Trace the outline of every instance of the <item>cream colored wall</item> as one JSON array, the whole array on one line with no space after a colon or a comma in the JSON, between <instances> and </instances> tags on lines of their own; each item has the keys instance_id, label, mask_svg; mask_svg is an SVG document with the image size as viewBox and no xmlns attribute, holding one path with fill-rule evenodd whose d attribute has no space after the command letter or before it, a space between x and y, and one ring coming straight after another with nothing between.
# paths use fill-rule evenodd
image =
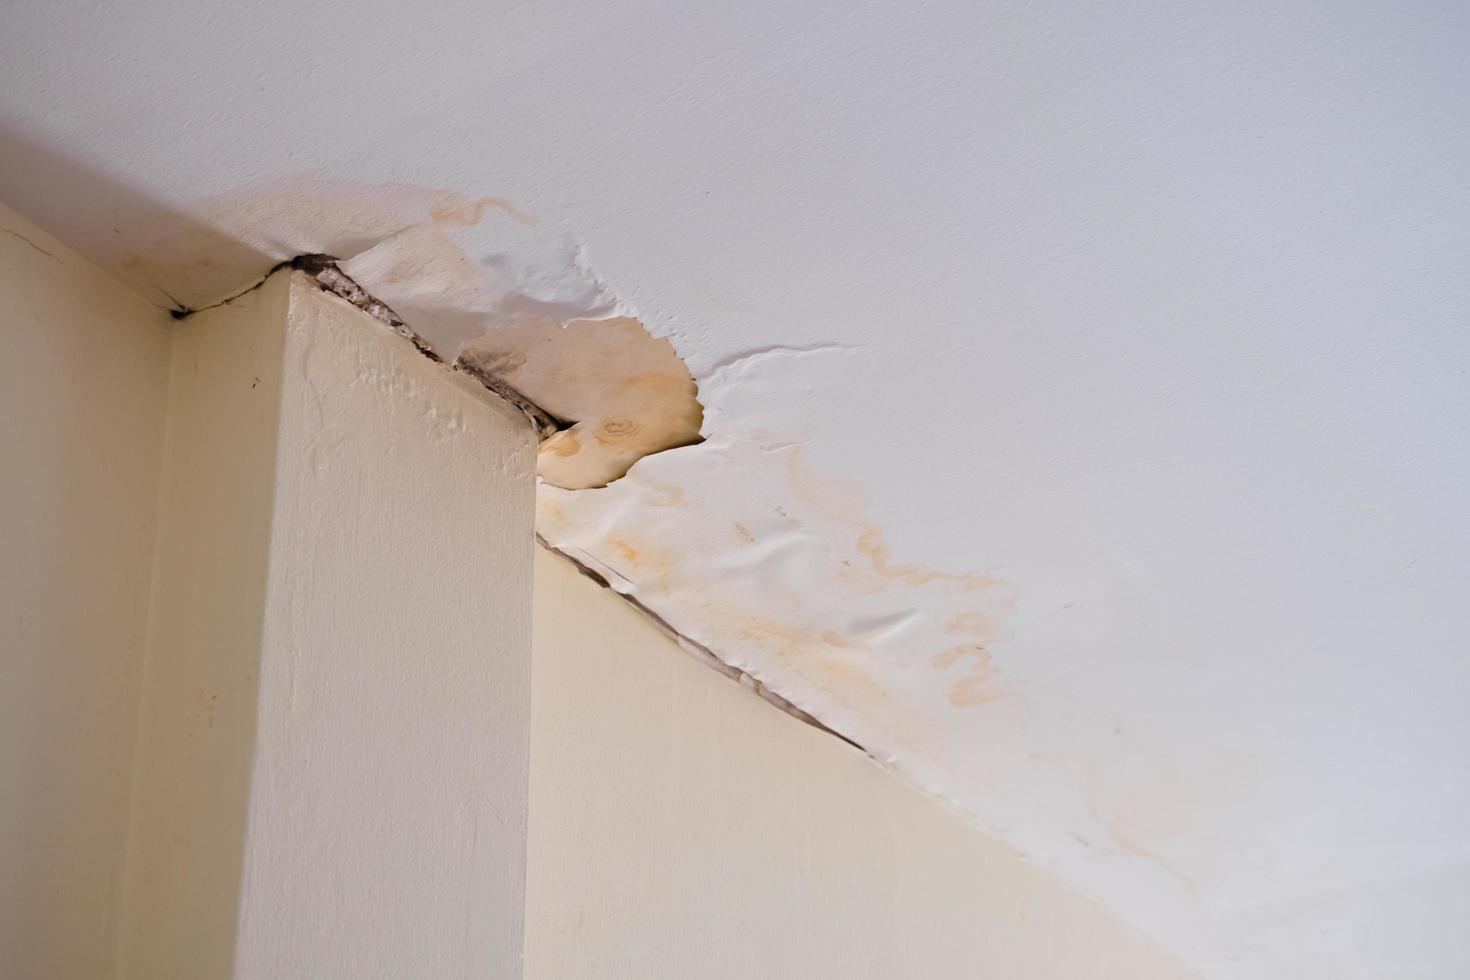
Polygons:
<instances>
[{"instance_id":1,"label":"cream colored wall","mask_svg":"<svg viewBox=\"0 0 1470 980\"><path fill-rule=\"evenodd\" d=\"M406 340L297 275L282 272L240 299L177 323L10 212L0 211L0 321L4 327L4 457L0 521L0 977L10 980L323 976L520 976L527 790L534 443L524 419L472 381L422 357Z\"/></svg>"},{"instance_id":2,"label":"cream colored wall","mask_svg":"<svg viewBox=\"0 0 1470 980\"><path fill-rule=\"evenodd\" d=\"M524 419L474 383L421 356L406 340L299 275L281 272L236 302L192 316L177 329L150 647L120 975L138 980L307 977L520 976L527 787L534 442Z\"/></svg>"},{"instance_id":3,"label":"cream colored wall","mask_svg":"<svg viewBox=\"0 0 1470 980\"><path fill-rule=\"evenodd\" d=\"M5 348L0 365L0 671L0 973L8 978L103 977L111 972L141 671L168 375L169 318L14 213L0 207L0 317Z\"/></svg>"},{"instance_id":4,"label":"cream colored wall","mask_svg":"<svg viewBox=\"0 0 1470 980\"><path fill-rule=\"evenodd\" d=\"M535 439L526 418L478 383L424 357L406 340L298 275L294 279L287 330L255 752L235 975L238 980L277 980L289 977L478 978L515 980L521 976L531 697L531 636Z\"/></svg>"},{"instance_id":5,"label":"cream colored wall","mask_svg":"<svg viewBox=\"0 0 1470 980\"><path fill-rule=\"evenodd\" d=\"M278 276L230 305L199 313L178 325L174 341L160 519L128 863L126 909L120 937L119 975L138 978L228 977L231 970L258 711L257 696L267 584L289 279Z\"/></svg>"},{"instance_id":6,"label":"cream colored wall","mask_svg":"<svg viewBox=\"0 0 1470 980\"><path fill-rule=\"evenodd\" d=\"M724 978L1011 978L1015 980L1178 980L1192 975L1123 924L830 735L800 723L690 656L619 598L545 551L537 556L534 630L533 715L526 975L530 980L675 977Z\"/></svg>"}]
</instances>

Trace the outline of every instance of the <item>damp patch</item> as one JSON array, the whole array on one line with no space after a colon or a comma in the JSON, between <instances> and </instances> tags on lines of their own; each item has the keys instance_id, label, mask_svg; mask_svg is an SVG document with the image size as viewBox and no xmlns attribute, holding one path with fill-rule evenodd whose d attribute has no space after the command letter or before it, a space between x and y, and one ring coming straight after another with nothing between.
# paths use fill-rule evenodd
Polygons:
<instances>
[{"instance_id":1,"label":"damp patch","mask_svg":"<svg viewBox=\"0 0 1470 980\"><path fill-rule=\"evenodd\" d=\"M603 487L625 475L638 460L648 455L701 442L703 411L691 372L666 339L653 337L637 318L624 316L601 319L581 319L563 323L551 318L524 319L499 325L465 346L458 357L461 366L472 373L499 379L561 421L564 426L539 444L537 472L544 482L563 489L576 490Z\"/></svg>"}]
</instances>

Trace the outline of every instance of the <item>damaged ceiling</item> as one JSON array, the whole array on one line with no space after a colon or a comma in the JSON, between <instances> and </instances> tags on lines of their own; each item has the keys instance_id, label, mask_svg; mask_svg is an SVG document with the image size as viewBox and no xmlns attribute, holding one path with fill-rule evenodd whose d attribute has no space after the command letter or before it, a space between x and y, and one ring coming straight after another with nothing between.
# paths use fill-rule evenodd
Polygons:
<instances>
[{"instance_id":1,"label":"damaged ceiling","mask_svg":"<svg viewBox=\"0 0 1470 980\"><path fill-rule=\"evenodd\" d=\"M543 454L538 533L657 615L1116 912L1213 978L1456 977L1470 972L1463 922L1470 913L1470 557L1470 161L1464 4L1239 5L615 3L94 4L24 2L8 6L0 49L0 197L166 306L197 306L233 293L285 257L324 252L442 354L506 379L567 424Z\"/></svg>"}]
</instances>

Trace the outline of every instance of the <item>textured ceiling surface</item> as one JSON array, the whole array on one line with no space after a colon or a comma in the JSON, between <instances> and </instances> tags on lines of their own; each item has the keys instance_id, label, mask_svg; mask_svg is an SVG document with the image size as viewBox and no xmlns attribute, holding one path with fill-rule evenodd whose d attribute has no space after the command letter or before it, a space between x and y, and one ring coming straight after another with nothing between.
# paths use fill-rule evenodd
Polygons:
<instances>
[{"instance_id":1,"label":"textured ceiling surface","mask_svg":"<svg viewBox=\"0 0 1470 980\"><path fill-rule=\"evenodd\" d=\"M603 489L541 488L540 532L667 620L1214 976L1391 978L1470 976L1470 649L1470 126L1470 6L1452 3L1241 4L785 3L343 3L21 2L8 4L0 37L0 197L167 305L217 301L289 255L326 251L448 356L533 325L635 318L683 359L699 386L703 441L647 457Z\"/></svg>"}]
</instances>

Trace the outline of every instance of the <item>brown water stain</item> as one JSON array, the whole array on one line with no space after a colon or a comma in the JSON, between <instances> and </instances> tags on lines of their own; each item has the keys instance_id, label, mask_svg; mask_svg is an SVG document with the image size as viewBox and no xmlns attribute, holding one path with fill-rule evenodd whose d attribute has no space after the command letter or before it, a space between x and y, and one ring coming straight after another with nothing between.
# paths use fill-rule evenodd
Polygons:
<instances>
[{"instance_id":1,"label":"brown water stain","mask_svg":"<svg viewBox=\"0 0 1470 980\"><path fill-rule=\"evenodd\" d=\"M627 561L631 569L636 570L639 566L640 557L638 552L631 544L620 538L608 537L604 540Z\"/></svg>"},{"instance_id":2,"label":"brown water stain","mask_svg":"<svg viewBox=\"0 0 1470 980\"><path fill-rule=\"evenodd\" d=\"M570 428L543 443L538 454L538 475L549 485L575 490L602 487L626 475L638 460L655 453L700 443L703 411L691 373L666 339L653 337L640 321L629 316L600 320L575 320L564 325L551 318L517 321L492 330L467 345L460 360L503 379L554 416L571 421Z\"/></svg>"},{"instance_id":3,"label":"brown water stain","mask_svg":"<svg viewBox=\"0 0 1470 980\"><path fill-rule=\"evenodd\" d=\"M546 452L566 456L574 455L581 449L577 434L569 429L558 433L541 443L537 453Z\"/></svg>"}]
</instances>

